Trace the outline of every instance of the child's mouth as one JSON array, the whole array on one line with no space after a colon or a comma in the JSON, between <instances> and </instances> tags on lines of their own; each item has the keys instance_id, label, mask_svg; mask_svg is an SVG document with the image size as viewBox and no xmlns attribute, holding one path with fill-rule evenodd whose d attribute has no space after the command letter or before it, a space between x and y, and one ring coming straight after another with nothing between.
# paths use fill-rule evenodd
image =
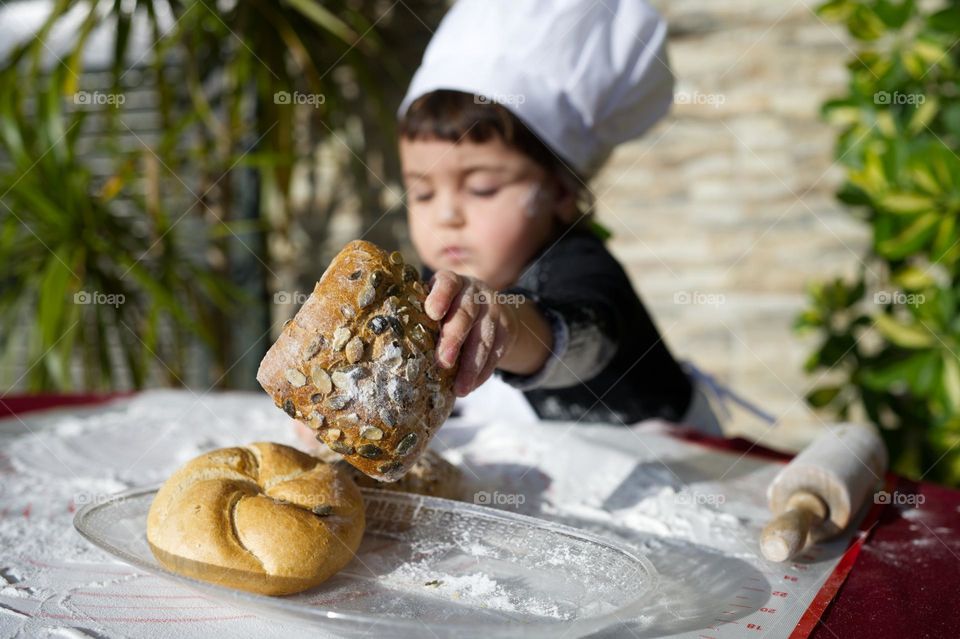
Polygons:
<instances>
[{"instance_id":1,"label":"child's mouth","mask_svg":"<svg viewBox=\"0 0 960 639\"><path fill-rule=\"evenodd\" d=\"M444 248L441 252L441 254L446 260L457 263L464 262L467 257L467 252L463 247L455 246L450 246Z\"/></svg>"}]
</instances>

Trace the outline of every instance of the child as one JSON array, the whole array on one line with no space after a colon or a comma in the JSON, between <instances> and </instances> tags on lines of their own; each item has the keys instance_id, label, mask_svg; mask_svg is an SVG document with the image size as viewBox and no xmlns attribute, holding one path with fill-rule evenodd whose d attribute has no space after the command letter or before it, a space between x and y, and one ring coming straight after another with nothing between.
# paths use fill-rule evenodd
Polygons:
<instances>
[{"instance_id":1,"label":"child","mask_svg":"<svg viewBox=\"0 0 960 639\"><path fill-rule=\"evenodd\" d=\"M665 61L665 24L649 6L637 0L601 3L577 0L509 2L502 0L458 0L442 22L400 108L399 149L408 201L410 235L432 285L424 309L442 324L437 356L443 367L460 363L454 391L462 398L495 374L521 392L539 418L630 424L650 417L688 423L719 436L720 430L706 402L669 351L625 273L593 229L586 181L617 143L638 136L664 114L672 101L672 76Z\"/></svg>"},{"instance_id":2,"label":"child","mask_svg":"<svg viewBox=\"0 0 960 639\"><path fill-rule=\"evenodd\" d=\"M670 108L673 84L664 49L666 25L642 0L523 0L457 0L435 33L399 111L399 151L407 194L409 230L431 288L424 309L442 324L436 352L440 366L460 365L454 389L473 416L604 422L625 425L652 418L685 423L713 435L722 435L705 395L672 356L622 268L592 228L590 193L585 185L616 144L641 135ZM300 433L308 441L314 437L304 426Z\"/></svg>"}]
</instances>

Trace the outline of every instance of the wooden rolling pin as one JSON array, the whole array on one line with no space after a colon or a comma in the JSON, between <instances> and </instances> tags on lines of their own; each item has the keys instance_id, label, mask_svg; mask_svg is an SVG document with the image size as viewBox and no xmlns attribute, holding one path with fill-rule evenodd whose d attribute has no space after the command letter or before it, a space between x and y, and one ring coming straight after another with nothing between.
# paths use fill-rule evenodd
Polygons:
<instances>
[{"instance_id":1,"label":"wooden rolling pin","mask_svg":"<svg viewBox=\"0 0 960 639\"><path fill-rule=\"evenodd\" d=\"M770 561L785 561L796 555L808 544L829 538L843 531L885 474L888 461L886 448L874 427L863 424L845 423L827 428L780 472L769 486L767 494L770 510L775 516L760 533L760 544L763 555Z\"/></svg>"}]
</instances>

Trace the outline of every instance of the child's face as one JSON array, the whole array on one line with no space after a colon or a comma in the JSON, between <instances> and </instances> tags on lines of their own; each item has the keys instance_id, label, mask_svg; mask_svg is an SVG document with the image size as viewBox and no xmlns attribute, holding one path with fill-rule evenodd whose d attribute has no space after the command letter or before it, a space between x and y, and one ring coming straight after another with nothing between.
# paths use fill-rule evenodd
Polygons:
<instances>
[{"instance_id":1,"label":"child's face","mask_svg":"<svg viewBox=\"0 0 960 639\"><path fill-rule=\"evenodd\" d=\"M408 194L408 216L413 244L424 263L434 271L445 269L480 279L496 289L502 289L514 284L524 268L540 248L550 241L557 229L557 215L553 206L544 203L548 198L536 195L546 182L546 172L542 167L523 154L507 146L498 137L483 143L401 139L399 149L405 184Z\"/></svg>"}]
</instances>

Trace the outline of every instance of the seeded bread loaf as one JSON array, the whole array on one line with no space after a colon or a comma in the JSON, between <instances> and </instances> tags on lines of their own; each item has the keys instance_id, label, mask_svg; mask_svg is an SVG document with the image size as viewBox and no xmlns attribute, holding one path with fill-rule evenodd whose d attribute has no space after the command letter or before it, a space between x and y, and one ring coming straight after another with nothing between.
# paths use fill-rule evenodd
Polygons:
<instances>
[{"instance_id":1,"label":"seeded bread loaf","mask_svg":"<svg viewBox=\"0 0 960 639\"><path fill-rule=\"evenodd\" d=\"M345 469L324 462L298 450L278 444L263 442L211 451L189 461L164 483L152 502L147 519L147 542L158 562L169 570L208 582L269 595L281 595L304 591L321 583L349 563L360 544L365 527L363 495Z\"/></svg>"},{"instance_id":2,"label":"seeded bread loaf","mask_svg":"<svg viewBox=\"0 0 960 639\"><path fill-rule=\"evenodd\" d=\"M385 482L397 481L411 468L452 410L455 397L452 388L456 369L442 369L435 361L435 347L440 328L422 309L427 292L415 267L404 264L400 252L387 253L371 243L358 240L347 244L331 263L298 313L286 326L261 363L256 379L281 409L316 431L319 439L367 476Z\"/></svg>"}]
</instances>

